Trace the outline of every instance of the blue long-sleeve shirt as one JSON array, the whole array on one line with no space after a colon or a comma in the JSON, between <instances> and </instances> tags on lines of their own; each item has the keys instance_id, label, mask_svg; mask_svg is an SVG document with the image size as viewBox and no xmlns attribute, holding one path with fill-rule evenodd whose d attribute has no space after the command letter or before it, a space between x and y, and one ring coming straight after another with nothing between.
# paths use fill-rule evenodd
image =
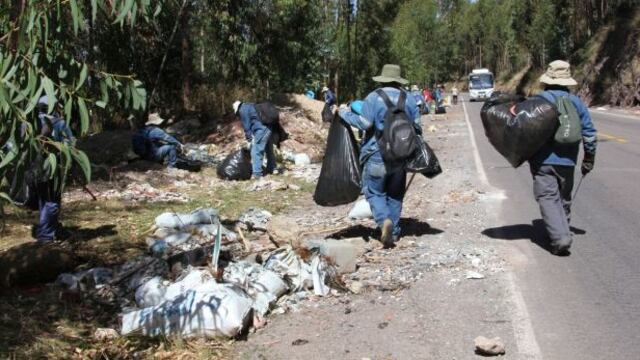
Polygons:
<instances>
[{"instance_id":1,"label":"blue long-sleeve shirt","mask_svg":"<svg viewBox=\"0 0 640 360\"><path fill-rule=\"evenodd\" d=\"M154 143L159 144L169 144L178 146L182 144L174 137L170 135L162 129L156 126L147 126L141 130L140 129L140 134L146 139Z\"/></svg>"},{"instance_id":2,"label":"blue long-sleeve shirt","mask_svg":"<svg viewBox=\"0 0 640 360\"><path fill-rule=\"evenodd\" d=\"M583 149L585 153L595 155L597 146L597 133L589 113L588 109L581 99L574 95L562 90L546 90L537 95L556 105L556 97L568 96L571 101L574 105L581 120ZM576 166L579 150L579 144L571 145L562 145L554 143L552 138L551 141L538 151L531 160L532 163L536 164L569 166Z\"/></svg>"},{"instance_id":3,"label":"blue long-sleeve shirt","mask_svg":"<svg viewBox=\"0 0 640 360\"><path fill-rule=\"evenodd\" d=\"M327 90L324 94L325 103L329 105L330 106L334 105L336 103L336 99L335 95L331 90Z\"/></svg>"},{"instance_id":4,"label":"blue long-sleeve shirt","mask_svg":"<svg viewBox=\"0 0 640 360\"><path fill-rule=\"evenodd\" d=\"M242 103L238 111L238 115L240 119L243 129L245 133L245 137L247 140L251 140L256 132L268 128L260 120L260 116L255 108L255 104L251 103Z\"/></svg>"},{"instance_id":5,"label":"blue long-sleeve shirt","mask_svg":"<svg viewBox=\"0 0 640 360\"><path fill-rule=\"evenodd\" d=\"M382 162L382 158L377 141L384 128L384 120L387 113L388 109L383 99L374 91L369 94L364 100L362 111L362 116L352 112L350 108L341 108L339 112L340 117L348 124L360 130L364 131L366 135L361 146L360 161L363 163L371 158ZM405 112L409 119L413 119L417 132L421 133L420 117L414 97L407 93L405 105ZM396 104L401 90L391 87L386 87L382 89L389 97L392 103Z\"/></svg>"}]
</instances>

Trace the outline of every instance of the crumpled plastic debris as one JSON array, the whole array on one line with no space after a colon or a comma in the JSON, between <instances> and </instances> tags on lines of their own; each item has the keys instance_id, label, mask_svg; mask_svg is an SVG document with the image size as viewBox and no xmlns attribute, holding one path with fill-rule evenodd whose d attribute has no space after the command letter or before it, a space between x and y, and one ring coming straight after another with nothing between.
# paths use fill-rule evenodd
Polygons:
<instances>
[{"instance_id":1,"label":"crumpled plastic debris","mask_svg":"<svg viewBox=\"0 0 640 360\"><path fill-rule=\"evenodd\" d=\"M188 214L180 214L171 212L167 212L160 215L154 220L157 227L178 229L189 225L208 224L215 224L219 219L219 213L216 209L210 208L198 209Z\"/></svg>"},{"instance_id":2,"label":"crumpled plastic debris","mask_svg":"<svg viewBox=\"0 0 640 360\"><path fill-rule=\"evenodd\" d=\"M224 270L223 279L225 282L237 285L245 291L254 300L253 307L260 315L264 315L269 311L271 306L289 289L284 280L276 273L270 270L265 269L257 264L244 261L239 261L228 265Z\"/></svg>"},{"instance_id":3,"label":"crumpled plastic debris","mask_svg":"<svg viewBox=\"0 0 640 360\"><path fill-rule=\"evenodd\" d=\"M324 296L328 294L330 290L325 284L327 273L326 263L317 252L313 255L309 264L298 256L291 246L289 245L272 251L266 261L264 267L277 273L287 281L292 291L298 291L313 288L315 295Z\"/></svg>"},{"instance_id":4,"label":"crumpled plastic debris","mask_svg":"<svg viewBox=\"0 0 640 360\"><path fill-rule=\"evenodd\" d=\"M69 291L84 291L95 288L108 283L113 277L113 270L108 268L98 267L72 274L68 273L60 274L56 280L55 284Z\"/></svg>"},{"instance_id":5,"label":"crumpled plastic debris","mask_svg":"<svg viewBox=\"0 0 640 360\"><path fill-rule=\"evenodd\" d=\"M250 230L256 230L267 231L267 225L269 221L273 215L269 212L265 210L258 208L248 208L239 218L239 222L245 224Z\"/></svg>"}]
</instances>

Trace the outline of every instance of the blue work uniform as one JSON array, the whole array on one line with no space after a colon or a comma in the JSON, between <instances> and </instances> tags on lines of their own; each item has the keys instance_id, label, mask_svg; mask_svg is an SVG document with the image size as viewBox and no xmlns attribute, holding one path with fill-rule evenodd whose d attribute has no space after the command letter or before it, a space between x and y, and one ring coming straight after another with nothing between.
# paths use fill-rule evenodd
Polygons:
<instances>
[{"instance_id":1,"label":"blue work uniform","mask_svg":"<svg viewBox=\"0 0 640 360\"><path fill-rule=\"evenodd\" d=\"M572 192L574 181L574 173L579 151L579 144L568 145L555 143L552 138L529 160L533 183L534 197L538 203L545 226L552 244L562 243L570 244L572 237L570 227ZM562 90L546 90L538 95L555 104L557 97L565 96L569 98L575 107L581 120L583 147L585 154L595 155L597 144L597 133L586 106L578 97Z\"/></svg>"},{"instance_id":2,"label":"blue work uniform","mask_svg":"<svg viewBox=\"0 0 640 360\"><path fill-rule=\"evenodd\" d=\"M238 110L238 115L245 133L245 138L251 142L252 176L258 178L263 176L263 160L266 153L267 162L266 173L273 173L276 167L276 160L274 152L273 129L270 125L266 125L261 122L260 116L253 103L242 103Z\"/></svg>"},{"instance_id":3,"label":"blue work uniform","mask_svg":"<svg viewBox=\"0 0 640 360\"><path fill-rule=\"evenodd\" d=\"M332 106L336 104L336 97L334 93L329 89L324 94L325 103L330 106Z\"/></svg>"},{"instance_id":4,"label":"blue work uniform","mask_svg":"<svg viewBox=\"0 0 640 360\"><path fill-rule=\"evenodd\" d=\"M374 91L365 98L361 115L356 114L348 108L341 108L339 112L341 118L350 125L367 133L361 145L360 161L363 166L363 176L362 180L363 192L371 207L377 225L381 228L385 219L391 219L394 225L393 234L396 238L400 236L401 229L399 224L406 184L406 171L401 167L393 168L384 162L377 141L384 129L384 120L388 109L383 99ZM418 133L421 134L420 115L417 109L415 98L407 93L405 111L409 119L413 120ZM398 88L386 87L383 90L394 104L397 104L400 92Z\"/></svg>"},{"instance_id":5,"label":"blue work uniform","mask_svg":"<svg viewBox=\"0 0 640 360\"><path fill-rule=\"evenodd\" d=\"M57 234L61 227L59 222L59 218L61 203L61 194L56 187L53 181L50 180L42 182L38 181L34 184L39 212L39 222L35 229L35 236L38 242L45 243L55 240ZM48 115L45 112L38 115L42 127L50 127L51 130L50 137L53 141L65 143L69 145L74 145L76 140L71 130L64 120L56 114Z\"/></svg>"},{"instance_id":6,"label":"blue work uniform","mask_svg":"<svg viewBox=\"0 0 640 360\"><path fill-rule=\"evenodd\" d=\"M182 145L175 137L173 137L157 126L149 125L139 130L133 137L132 141L133 147L133 151L144 159L151 161L162 162L166 160L168 168L175 168L177 163L178 148Z\"/></svg>"}]
</instances>

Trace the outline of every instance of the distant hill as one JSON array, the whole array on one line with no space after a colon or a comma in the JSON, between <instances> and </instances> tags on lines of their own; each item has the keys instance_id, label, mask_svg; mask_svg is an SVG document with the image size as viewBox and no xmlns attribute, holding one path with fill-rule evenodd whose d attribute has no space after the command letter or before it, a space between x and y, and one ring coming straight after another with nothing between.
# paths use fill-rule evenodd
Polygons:
<instances>
[{"instance_id":1,"label":"distant hill","mask_svg":"<svg viewBox=\"0 0 640 360\"><path fill-rule=\"evenodd\" d=\"M575 53L570 60L573 67L574 76L579 84L576 91L589 105L640 106L640 8L636 7L633 11L620 11L612 22L600 29L587 43L584 47ZM508 81L498 86L501 90L521 93L531 95L539 90L537 81L544 70L527 67L516 74Z\"/></svg>"}]
</instances>

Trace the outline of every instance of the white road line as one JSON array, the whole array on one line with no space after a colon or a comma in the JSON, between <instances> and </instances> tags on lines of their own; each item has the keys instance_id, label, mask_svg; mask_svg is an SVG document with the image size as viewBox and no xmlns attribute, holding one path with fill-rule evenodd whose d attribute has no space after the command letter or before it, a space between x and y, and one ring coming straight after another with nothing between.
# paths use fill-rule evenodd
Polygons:
<instances>
[{"instance_id":1,"label":"white road line","mask_svg":"<svg viewBox=\"0 0 640 360\"><path fill-rule=\"evenodd\" d=\"M595 110L589 109L590 112L596 114L604 115L609 116L622 118L627 119L636 120L640 120L640 116L634 115L621 114L619 113L607 111Z\"/></svg>"},{"instance_id":2,"label":"white road line","mask_svg":"<svg viewBox=\"0 0 640 360\"><path fill-rule=\"evenodd\" d=\"M475 135L471 124L466 106L465 100L462 98L462 102L465 118L470 136L471 144L474 151L474 155L475 165L481 181L485 185L489 186L489 183L479 152L475 138Z\"/></svg>"},{"instance_id":3,"label":"white road line","mask_svg":"<svg viewBox=\"0 0 640 360\"><path fill-rule=\"evenodd\" d=\"M507 271L505 274L509 295L514 306L513 313L514 320L513 325L514 335L517 345L519 353L524 355L524 359L543 359L541 351L537 342L526 304L517 284L511 271ZM474 132L471 124L464 99L462 102L466 121L474 154L475 163L480 181L487 186L491 186L488 180L477 145ZM497 191L506 199L503 190Z\"/></svg>"}]
</instances>

